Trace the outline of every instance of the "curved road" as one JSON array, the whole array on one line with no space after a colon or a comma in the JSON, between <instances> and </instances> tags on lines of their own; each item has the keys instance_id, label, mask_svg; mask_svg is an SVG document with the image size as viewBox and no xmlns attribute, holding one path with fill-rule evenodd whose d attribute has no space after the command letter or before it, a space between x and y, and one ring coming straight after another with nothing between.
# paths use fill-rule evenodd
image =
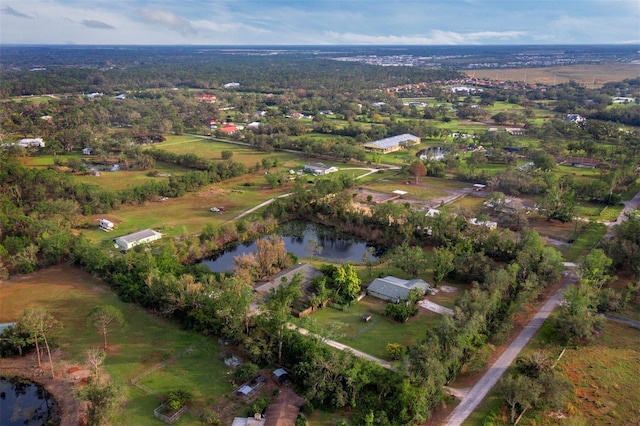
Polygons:
<instances>
[{"instance_id":1,"label":"curved road","mask_svg":"<svg viewBox=\"0 0 640 426\"><path fill-rule=\"evenodd\" d=\"M562 295L567 286L576 281L576 279L573 275L565 279L563 284L551 297L536 314L532 320L528 323L517 337L511 343L498 359L478 382L466 393L461 402L448 417L445 424L449 426L456 426L461 425L480 403L500 378L548 317L562 300Z\"/></svg>"}]
</instances>

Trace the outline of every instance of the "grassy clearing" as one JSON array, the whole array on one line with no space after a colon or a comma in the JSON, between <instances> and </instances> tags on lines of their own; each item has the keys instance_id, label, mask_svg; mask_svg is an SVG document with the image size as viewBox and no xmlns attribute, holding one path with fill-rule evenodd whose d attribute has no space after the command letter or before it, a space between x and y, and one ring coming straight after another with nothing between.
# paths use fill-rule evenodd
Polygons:
<instances>
[{"instance_id":1,"label":"grassy clearing","mask_svg":"<svg viewBox=\"0 0 640 426\"><path fill-rule=\"evenodd\" d=\"M143 205L126 206L107 215L95 215L93 219L106 217L113 221L117 227L116 231L109 233L97 230L88 230L84 231L91 239L107 241L117 236L147 228L156 229L169 236L176 236L185 233L191 234L200 230L208 223L220 224L230 220L246 210L263 202L286 192L288 187L273 189L266 186L264 175L258 173L251 175L245 175L217 184L213 184L196 193L190 193L178 199L169 199L162 202L150 202ZM222 214L212 213L209 209L215 206L224 207L226 211Z\"/></svg>"},{"instance_id":2,"label":"grassy clearing","mask_svg":"<svg viewBox=\"0 0 640 426\"><path fill-rule=\"evenodd\" d=\"M251 167L265 159L270 159L279 158L282 164L286 164L290 167L297 167L304 164L304 160L294 154L280 152L276 153L267 153L256 150L250 147L235 144L209 140L195 137L181 136L169 136L166 141L153 146L156 148L179 154L193 153L205 158L223 161L221 155L222 151L232 151L233 153L231 160L245 165Z\"/></svg>"},{"instance_id":3,"label":"grassy clearing","mask_svg":"<svg viewBox=\"0 0 640 426\"><path fill-rule=\"evenodd\" d=\"M574 242L563 255L567 261L577 261L590 250L594 248L607 231L607 229L605 225L598 223L591 223L580 228L578 237L576 238Z\"/></svg>"},{"instance_id":4,"label":"grassy clearing","mask_svg":"<svg viewBox=\"0 0 640 426\"><path fill-rule=\"evenodd\" d=\"M124 170L114 172L102 172L100 176L82 175L75 175L76 180L85 183L93 184L111 190L120 190L128 187L141 185L151 180L168 180L168 176L148 176L149 171L136 170L132 171ZM175 175L187 172L190 170L181 166L157 161L154 169L162 174Z\"/></svg>"},{"instance_id":5,"label":"grassy clearing","mask_svg":"<svg viewBox=\"0 0 640 426\"><path fill-rule=\"evenodd\" d=\"M383 192L392 195L393 191L398 190L406 191L408 197L423 199L428 199L438 197L442 197L448 195L448 192L429 187L425 187L413 184L409 185L405 183L406 179L403 179L402 182L396 182L395 178L393 183L386 180L384 181L371 182L366 185L368 190Z\"/></svg>"},{"instance_id":6,"label":"grassy clearing","mask_svg":"<svg viewBox=\"0 0 640 426\"><path fill-rule=\"evenodd\" d=\"M602 86L606 82L623 80L627 78L636 78L638 74L637 64L614 64L590 65L583 64L579 65L540 68L505 69L495 70L475 70L466 74L472 74L479 78L495 79L513 81L526 81L530 83L557 84L566 83L572 80L585 86L590 88Z\"/></svg>"},{"instance_id":7,"label":"grassy clearing","mask_svg":"<svg viewBox=\"0 0 640 426\"><path fill-rule=\"evenodd\" d=\"M386 359L385 347L387 343L399 343L403 345L409 345L415 342L417 338L423 335L426 328L434 326L440 320L440 315L421 309L419 314L406 323L402 324L393 321L383 315L387 302L368 296L344 310L344 311L328 307L317 312L310 317L320 329L335 330L340 335L334 339L344 344L374 356ZM371 314L374 318L369 322L362 321L361 315L366 313Z\"/></svg>"},{"instance_id":8,"label":"grassy clearing","mask_svg":"<svg viewBox=\"0 0 640 426\"><path fill-rule=\"evenodd\" d=\"M165 395L170 390L183 387L192 392L196 398L194 409L198 409L204 404L214 404L232 391L226 379L227 370L218 358L218 349L215 343L194 332L183 330L166 319L150 315L138 306L121 302L104 283L77 269L66 266L57 266L32 274L20 276L1 283L2 299L0 322L17 321L25 307L43 307L63 324L57 340L71 363L81 365L83 350L101 345L101 337L86 320L89 312L95 305L108 304L115 306L123 312L128 325L109 334L110 348L103 367L114 381L123 387L127 402L117 420L119 424L158 425L157 420L153 417L152 410L159 405L159 396L149 395L130 384L131 380L155 365L176 355L176 360L170 362L168 366L148 376L141 382L158 395ZM199 421L194 416L186 416L179 421L178 425L199 425Z\"/></svg>"}]
</instances>

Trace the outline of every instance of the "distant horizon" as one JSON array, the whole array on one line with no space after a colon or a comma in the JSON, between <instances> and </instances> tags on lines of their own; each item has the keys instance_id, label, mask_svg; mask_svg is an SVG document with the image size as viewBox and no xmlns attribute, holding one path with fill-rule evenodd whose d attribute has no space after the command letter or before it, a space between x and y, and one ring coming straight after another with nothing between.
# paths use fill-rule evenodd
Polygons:
<instances>
[{"instance_id":1,"label":"distant horizon","mask_svg":"<svg viewBox=\"0 0 640 426\"><path fill-rule=\"evenodd\" d=\"M613 42L609 43L525 43L499 44L431 44L335 44L227 44L190 44L186 43L168 44L143 44L121 43L11 43L6 43L0 42L0 46L21 46L44 47L52 46L57 47L65 47L106 46L150 47L249 47L253 48L276 47L381 47L404 47L408 48L417 47L441 47L445 48L468 47L521 47L525 46L538 47L549 47L554 46L558 47L585 46L636 46L640 47L640 41L636 42L620 43Z\"/></svg>"},{"instance_id":2,"label":"distant horizon","mask_svg":"<svg viewBox=\"0 0 640 426\"><path fill-rule=\"evenodd\" d=\"M194 45L217 46L293 45L314 46L327 45L392 46L521 45L549 45L640 44L640 3L636 0L315 0L182 0L178 2L158 0L3 0L0 9L0 38L2 44L49 45Z\"/></svg>"}]
</instances>

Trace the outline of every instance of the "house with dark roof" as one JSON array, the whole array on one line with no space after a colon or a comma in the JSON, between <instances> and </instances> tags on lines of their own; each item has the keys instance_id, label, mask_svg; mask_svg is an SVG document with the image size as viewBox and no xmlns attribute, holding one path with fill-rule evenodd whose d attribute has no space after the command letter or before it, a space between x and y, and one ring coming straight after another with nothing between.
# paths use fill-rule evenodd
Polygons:
<instances>
[{"instance_id":1,"label":"house with dark roof","mask_svg":"<svg viewBox=\"0 0 640 426\"><path fill-rule=\"evenodd\" d=\"M409 296L410 291L414 289L418 289L424 294L430 289L430 285L421 279L416 279L406 280L390 276L382 278L377 278L372 281L367 288L367 293L372 296L377 298L395 303L397 303L401 300L407 300Z\"/></svg>"},{"instance_id":2,"label":"house with dark roof","mask_svg":"<svg viewBox=\"0 0 640 426\"><path fill-rule=\"evenodd\" d=\"M395 136L386 138L376 141L367 143L363 145L366 151L371 152L378 152L384 154L397 151L409 145L416 145L420 143L420 138L410 134L402 134Z\"/></svg>"}]
</instances>

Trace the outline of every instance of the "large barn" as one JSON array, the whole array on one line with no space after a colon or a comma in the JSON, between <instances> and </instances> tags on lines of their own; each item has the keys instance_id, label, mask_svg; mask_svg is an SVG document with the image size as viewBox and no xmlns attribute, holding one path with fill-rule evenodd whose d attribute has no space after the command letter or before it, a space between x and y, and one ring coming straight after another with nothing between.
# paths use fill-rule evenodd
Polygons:
<instances>
[{"instance_id":1,"label":"large barn","mask_svg":"<svg viewBox=\"0 0 640 426\"><path fill-rule=\"evenodd\" d=\"M363 146L367 152L377 152L385 154L397 151L409 145L416 145L420 143L420 138L410 134L403 134L364 144Z\"/></svg>"}]
</instances>

